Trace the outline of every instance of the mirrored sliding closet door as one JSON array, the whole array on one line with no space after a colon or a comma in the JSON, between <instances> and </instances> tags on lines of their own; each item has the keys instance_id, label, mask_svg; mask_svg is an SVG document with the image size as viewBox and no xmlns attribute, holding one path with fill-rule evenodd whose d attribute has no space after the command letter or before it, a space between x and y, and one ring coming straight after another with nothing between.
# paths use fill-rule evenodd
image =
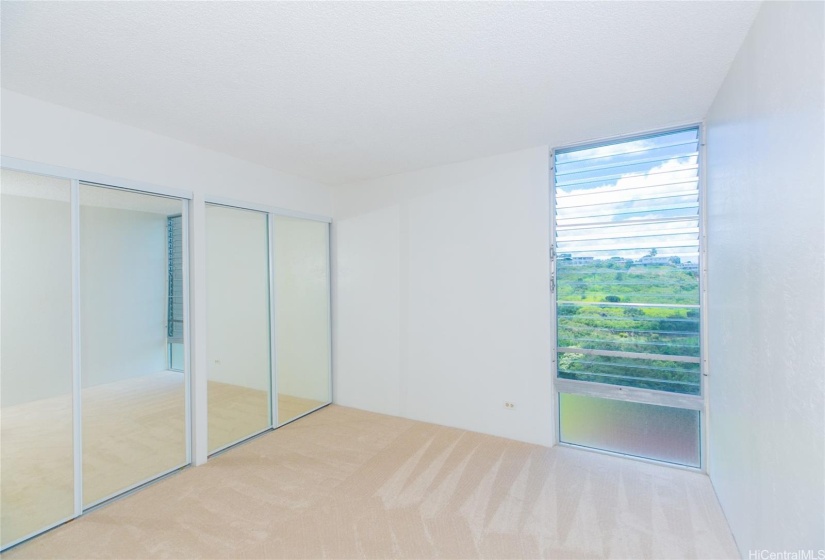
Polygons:
<instances>
[{"instance_id":1,"label":"mirrored sliding closet door","mask_svg":"<svg viewBox=\"0 0 825 560\"><path fill-rule=\"evenodd\" d=\"M275 291L277 424L280 425L329 403L331 399L330 376L330 307L329 225L325 222L275 215L273 221Z\"/></svg>"},{"instance_id":2,"label":"mirrored sliding closet door","mask_svg":"<svg viewBox=\"0 0 825 560\"><path fill-rule=\"evenodd\" d=\"M88 507L188 463L187 381L182 357L186 319L184 293L183 249L185 208L184 200L92 185L80 184L80 296L82 409L83 505Z\"/></svg>"},{"instance_id":3,"label":"mirrored sliding closet door","mask_svg":"<svg viewBox=\"0 0 825 560\"><path fill-rule=\"evenodd\" d=\"M206 204L207 294L208 448L211 455L269 429L280 426L331 402L329 225L326 221L282 215L275 210L254 209L217 200Z\"/></svg>"},{"instance_id":4,"label":"mirrored sliding closet door","mask_svg":"<svg viewBox=\"0 0 825 560\"><path fill-rule=\"evenodd\" d=\"M4 158L0 181L0 461L0 551L77 517L92 507L190 463L190 402L188 326L188 198L89 183L76 178L81 172Z\"/></svg>"},{"instance_id":5,"label":"mirrored sliding closet door","mask_svg":"<svg viewBox=\"0 0 825 560\"><path fill-rule=\"evenodd\" d=\"M212 204L206 206L207 287L208 450L213 453L269 428L271 424L271 401L270 272L268 217L266 213Z\"/></svg>"},{"instance_id":6,"label":"mirrored sliding closet door","mask_svg":"<svg viewBox=\"0 0 825 560\"><path fill-rule=\"evenodd\" d=\"M72 362L72 288L71 181L3 169L0 176L0 282L3 291L0 297L0 442L0 546L5 547L37 532L71 518L74 514L73 391Z\"/></svg>"}]
</instances>

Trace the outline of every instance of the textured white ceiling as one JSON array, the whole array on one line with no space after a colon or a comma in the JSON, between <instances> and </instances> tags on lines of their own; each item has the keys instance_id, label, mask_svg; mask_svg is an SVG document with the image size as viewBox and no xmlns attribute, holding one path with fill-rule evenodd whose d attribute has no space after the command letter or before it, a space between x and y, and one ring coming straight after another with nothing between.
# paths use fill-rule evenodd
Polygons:
<instances>
[{"instance_id":1,"label":"textured white ceiling","mask_svg":"<svg viewBox=\"0 0 825 560\"><path fill-rule=\"evenodd\" d=\"M752 2L538 2L527 3L271 2L2 2L2 87L165 135L333 185L545 144L555 145L702 119L760 5Z\"/></svg>"}]
</instances>

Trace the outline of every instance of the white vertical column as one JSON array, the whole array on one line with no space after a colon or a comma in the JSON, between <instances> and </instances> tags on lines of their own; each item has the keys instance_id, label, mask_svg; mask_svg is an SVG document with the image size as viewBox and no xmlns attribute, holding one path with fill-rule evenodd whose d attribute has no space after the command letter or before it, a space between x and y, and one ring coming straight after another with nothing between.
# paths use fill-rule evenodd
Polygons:
<instances>
[{"instance_id":1,"label":"white vertical column","mask_svg":"<svg viewBox=\"0 0 825 560\"><path fill-rule=\"evenodd\" d=\"M71 227L71 260L72 334L72 387L73 447L74 491L74 516L80 516L83 510L82 443L82 430L81 395L82 391L81 376L80 269L80 201L79 180L72 180L70 189Z\"/></svg>"},{"instance_id":2,"label":"white vertical column","mask_svg":"<svg viewBox=\"0 0 825 560\"><path fill-rule=\"evenodd\" d=\"M334 390L333 378L335 349L334 324L335 318L333 308L333 263L334 259L333 250L333 226L331 222L327 226L327 244L326 248L327 252L326 258L327 266L327 280L328 314L329 318L328 327L328 333L329 355L328 364L329 386L329 403L333 402Z\"/></svg>"},{"instance_id":3,"label":"white vertical column","mask_svg":"<svg viewBox=\"0 0 825 560\"><path fill-rule=\"evenodd\" d=\"M702 471L707 473L709 468L709 447L708 442L710 426L710 416L708 392L709 382L709 361L708 350L709 346L708 329L708 254L707 223L706 164L706 132L704 123L699 125L698 134L698 155L697 159L698 171L699 215L699 230L700 234L699 247L700 317L700 352L701 360L700 369L701 395L703 399L703 407L700 419L700 454Z\"/></svg>"},{"instance_id":4,"label":"white vertical column","mask_svg":"<svg viewBox=\"0 0 825 560\"><path fill-rule=\"evenodd\" d=\"M268 247L269 269L269 290L270 288L269 307L270 345L270 400L271 422L272 427L276 427L279 425L278 406L278 386L277 363L276 359L277 349L276 345L277 337L276 308L277 295L275 269L275 217L272 213L268 213Z\"/></svg>"},{"instance_id":5,"label":"white vertical column","mask_svg":"<svg viewBox=\"0 0 825 560\"><path fill-rule=\"evenodd\" d=\"M554 423L551 446L559 445L560 441L559 393L556 382L558 374L558 317L557 300L558 270L556 256L556 203L555 150L551 149L549 153L549 205L548 212L549 216L548 255L549 284L548 289L550 293L550 340L551 364L548 391L552 402L551 408L554 419Z\"/></svg>"},{"instance_id":6,"label":"white vertical column","mask_svg":"<svg viewBox=\"0 0 825 560\"><path fill-rule=\"evenodd\" d=\"M189 280L190 312L189 316L190 328L190 380L191 402L191 461L194 467L206 463L208 451L207 381L208 381L206 313L207 306L206 291L206 207L203 195L196 193L190 203L189 222L189 241L190 271Z\"/></svg>"},{"instance_id":7,"label":"white vertical column","mask_svg":"<svg viewBox=\"0 0 825 560\"><path fill-rule=\"evenodd\" d=\"M192 346L191 339L191 321L190 288L190 248L189 244L190 234L190 210L193 204L190 200L184 200L181 215L181 246L182 290L183 330L184 366L185 406L186 463L191 463L193 459L192 433L193 417L191 371L192 366L191 351ZM169 366L171 370L171 352L169 358Z\"/></svg>"}]
</instances>

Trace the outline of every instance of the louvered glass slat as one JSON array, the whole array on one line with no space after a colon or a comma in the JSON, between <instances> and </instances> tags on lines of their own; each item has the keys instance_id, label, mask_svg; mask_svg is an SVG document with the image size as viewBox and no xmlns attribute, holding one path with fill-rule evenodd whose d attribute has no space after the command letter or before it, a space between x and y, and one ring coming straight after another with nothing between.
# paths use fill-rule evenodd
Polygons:
<instances>
[{"instance_id":1,"label":"louvered glass slat","mask_svg":"<svg viewBox=\"0 0 825 560\"><path fill-rule=\"evenodd\" d=\"M690 163L695 163L698 153L695 152L691 153L682 153L664 156L663 154L652 157L631 159L627 161L619 162L613 162L608 164L581 166L571 169L571 166L560 165L556 176L564 176L576 174L587 174L599 171L629 167L636 169L653 164L668 162L675 158L681 159L686 158L690 159Z\"/></svg>"},{"instance_id":2,"label":"louvered glass slat","mask_svg":"<svg viewBox=\"0 0 825 560\"><path fill-rule=\"evenodd\" d=\"M598 169L586 169L569 172L558 179L560 186L567 185L591 184L595 182L611 182L616 179L625 181L648 176L646 170L652 165L674 165L673 169L665 168L650 174L656 176L657 181L673 181L684 178L685 172L692 168L685 166L689 165L695 168L698 161L696 154L684 157L665 159L655 159L636 162L623 163L616 165L602 166Z\"/></svg>"},{"instance_id":3,"label":"louvered glass slat","mask_svg":"<svg viewBox=\"0 0 825 560\"><path fill-rule=\"evenodd\" d=\"M695 172L699 167L694 163L675 169L660 169L656 171L651 171L646 174L635 173L627 174L618 172L604 175L573 180L569 179L562 182L557 182L557 187L568 193L577 188L591 188L600 185L609 185L620 180L627 180L632 182L635 179L644 177L649 179L651 177L658 181L673 181L683 178L686 173Z\"/></svg>"},{"instance_id":4,"label":"louvered glass slat","mask_svg":"<svg viewBox=\"0 0 825 560\"><path fill-rule=\"evenodd\" d=\"M698 135L695 127L681 131L664 133L626 142L607 142L602 145L598 145L586 148L562 150L555 153L556 164L559 165L595 159L633 157L640 153L649 153L656 150L678 146L685 146L680 151L696 151L689 146L696 146Z\"/></svg>"},{"instance_id":5,"label":"louvered glass slat","mask_svg":"<svg viewBox=\"0 0 825 560\"><path fill-rule=\"evenodd\" d=\"M700 338L698 144L698 129L687 130L593 148L557 152L555 156L556 186L556 273L558 372L559 378L687 394L700 394Z\"/></svg>"},{"instance_id":6,"label":"louvered glass slat","mask_svg":"<svg viewBox=\"0 0 825 560\"><path fill-rule=\"evenodd\" d=\"M169 216L167 220L168 266L167 343L172 344L182 344L184 335L183 280L183 244L182 216Z\"/></svg>"},{"instance_id":7,"label":"louvered glass slat","mask_svg":"<svg viewBox=\"0 0 825 560\"><path fill-rule=\"evenodd\" d=\"M605 221L609 219L631 220L637 218L651 220L653 215L662 220L675 217L686 218L698 215L698 200L683 203L654 205L638 208L609 211L600 211L595 213L583 215L563 216L557 215L557 225L561 228L569 226L590 224Z\"/></svg>"},{"instance_id":8,"label":"louvered glass slat","mask_svg":"<svg viewBox=\"0 0 825 560\"><path fill-rule=\"evenodd\" d=\"M559 252L569 251L573 254L578 253L608 252L619 251L647 251L656 248L658 253L659 248L685 248L690 249L698 239L698 234L686 234L682 235L664 235L656 237L648 236L638 239L633 239L633 247L625 247L626 239L587 240L576 242L559 242L558 247Z\"/></svg>"},{"instance_id":9,"label":"louvered glass slat","mask_svg":"<svg viewBox=\"0 0 825 560\"><path fill-rule=\"evenodd\" d=\"M594 237L619 237L642 232L658 232L664 229L669 231L689 228L698 230L699 225L698 216L689 216L687 217L675 218L664 220L651 219L642 221L638 220L630 220L623 223L607 223L596 226L580 226L560 231L564 239L568 241L587 236Z\"/></svg>"},{"instance_id":10,"label":"louvered glass slat","mask_svg":"<svg viewBox=\"0 0 825 560\"><path fill-rule=\"evenodd\" d=\"M615 259L615 267L622 263L627 267L627 262L631 260L631 266L646 266L655 264L661 260L661 264L670 259L678 257L678 266L687 270L693 267L697 266L696 261L698 254L693 246L674 245L670 246L659 245L655 246L618 249L610 248L602 251L594 249L573 252L567 251L559 253L565 256L563 261L558 264L559 268L571 268L586 265L598 268L605 265L599 260ZM657 249L656 257L644 261L640 260L649 255L652 249Z\"/></svg>"},{"instance_id":11,"label":"louvered glass slat","mask_svg":"<svg viewBox=\"0 0 825 560\"><path fill-rule=\"evenodd\" d=\"M633 183L627 186L611 188L607 194L613 195L646 189L656 189L664 187L677 186L683 186L696 184L696 179L679 180L670 182L645 182ZM565 200L576 199L580 199L583 197L600 197L605 193L601 192L574 191L568 193L561 190L556 195L557 201L557 205L563 205Z\"/></svg>"}]
</instances>

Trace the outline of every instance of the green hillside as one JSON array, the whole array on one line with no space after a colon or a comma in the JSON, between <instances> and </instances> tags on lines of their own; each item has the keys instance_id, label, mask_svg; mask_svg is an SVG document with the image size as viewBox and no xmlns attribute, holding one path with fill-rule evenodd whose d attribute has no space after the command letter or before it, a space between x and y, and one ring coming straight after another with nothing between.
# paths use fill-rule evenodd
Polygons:
<instances>
[{"instance_id":1,"label":"green hillside","mask_svg":"<svg viewBox=\"0 0 825 560\"><path fill-rule=\"evenodd\" d=\"M573 264L560 260L557 271L558 337L560 347L699 358L699 309L671 306L698 305L700 299L698 272L675 261L665 264L642 264L619 260L596 260L586 264ZM700 364L664 359L655 360L585 354L573 352L559 352L559 377L692 394L699 394Z\"/></svg>"}]
</instances>

